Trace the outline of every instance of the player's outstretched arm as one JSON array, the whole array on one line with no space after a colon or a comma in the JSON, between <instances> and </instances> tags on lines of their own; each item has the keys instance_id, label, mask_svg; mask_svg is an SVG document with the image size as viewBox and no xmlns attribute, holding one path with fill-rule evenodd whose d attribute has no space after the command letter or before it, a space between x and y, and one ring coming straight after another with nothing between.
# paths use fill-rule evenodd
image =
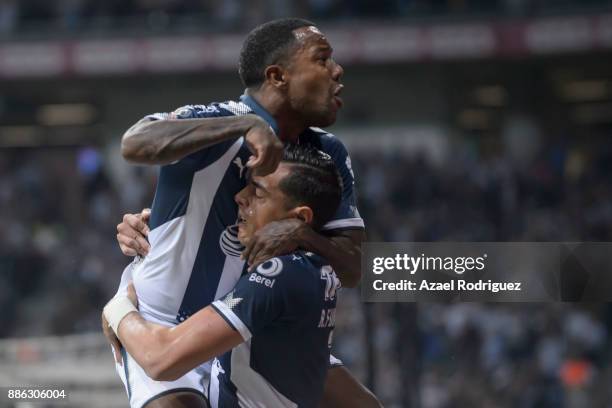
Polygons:
<instances>
[{"instance_id":1,"label":"player's outstretched arm","mask_svg":"<svg viewBox=\"0 0 612 408\"><path fill-rule=\"evenodd\" d=\"M126 296L112 299L105 308L104 315L116 332L123 346L145 371L148 376L157 381L173 381L200 364L226 352L244 341L240 334L229 326L227 322L210 306L203 309L179 325L171 328L152 323L146 321L134 310L125 314L125 302L128 298Z\"/></svg>"},{"instance_id":2,"label":"player's outstretched arm","mask_svg":"<svg viewBox=\"0 0 612 408\"><path fill-rule=\"evenodd\" d=\"M255 233L242 255L249 265L256 265L275 256L283 255L300 248L317 254L325 258L330 264L340 279L343 287L355 287L361 279L361 244L365 239L365 233L363 229L329 231L329 236L323 235L315 231L307 224L300 220L294 219L288 219L268 224Z\"/></svg>"},{"instance_id":3,"label":"player's outstretched arm","mask_svg":"<svg viewBox=\"0 0 612 408\"><path fill-rule=\"evenodd\" d=\"M122 138L121 151L124 158L130 162L145 164L167 164L181 159L206 147L245 135L246 141L254 156L247 164L265 175L274 171L282 157L283 145L265 121L256 115L202 118L192 119L172 119L158 120L142 119L126 131Z\"/></svg>"}]
</instances>

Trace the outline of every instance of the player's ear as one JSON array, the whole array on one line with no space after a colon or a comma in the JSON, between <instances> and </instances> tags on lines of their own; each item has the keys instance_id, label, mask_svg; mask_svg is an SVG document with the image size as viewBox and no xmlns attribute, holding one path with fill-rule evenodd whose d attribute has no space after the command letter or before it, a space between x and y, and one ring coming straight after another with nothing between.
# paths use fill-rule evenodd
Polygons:
<instances>
[{"instance_id":1,"label":"player's ear","mask_svg":"<svg viewBox=\"0 0 612 408\"><path fill-rule=\"evenodd\" d=\"M292 211L295 217L301 220L310 225L312 225L313 219L313 212L311 208L307 206L301 206L294 208Z\"/></svg>"},{"instance_id":2,"label":"player's ear","mask_svg":"<svg viewBox=\"0 0 612 408\"><path fill-rule=\"evenodd\" d=\"M266 81L271 85L278 88L286 86L286 71L282 66L278 65L270 65L265 69L264 74Z\"/></svg>"}]
</instances>

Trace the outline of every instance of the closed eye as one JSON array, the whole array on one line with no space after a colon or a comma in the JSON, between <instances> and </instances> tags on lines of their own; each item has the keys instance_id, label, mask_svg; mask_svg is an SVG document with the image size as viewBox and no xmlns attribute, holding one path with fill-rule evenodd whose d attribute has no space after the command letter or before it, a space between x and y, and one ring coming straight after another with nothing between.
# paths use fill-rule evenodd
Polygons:
<instances>
[{"instance_id":1,"label":"closed eye","mask_svg":"<svg viewBox=\"0 0 612 408\"><path fill-rule=\"evenodd\" d=\"M254 180L252 180L251 183L254 186L255 190L255 196L258 198L262 198L266 195L265 194L267 191L261 184Z\"/></svg>"}]
</instances>

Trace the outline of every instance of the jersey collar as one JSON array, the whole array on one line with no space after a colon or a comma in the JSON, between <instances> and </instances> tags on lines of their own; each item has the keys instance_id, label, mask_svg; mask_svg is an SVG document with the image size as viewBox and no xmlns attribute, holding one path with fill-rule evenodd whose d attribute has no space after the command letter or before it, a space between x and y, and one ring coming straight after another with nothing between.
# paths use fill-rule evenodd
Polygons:
<instances>
[{"instance_id":1,"label":"jersey collar","mask_svg":"<svg viewBox=\"0 0 612 408\"><path fill-rule=\"evenodd\" d=\"M264 109L255 99L248 94L244 93L240 98L241 102L242 102L251 108L253 112L262 118L268 123L277 136L279 131L278 126L276 121L269 112Z\"/></svg>"}]
</instances>

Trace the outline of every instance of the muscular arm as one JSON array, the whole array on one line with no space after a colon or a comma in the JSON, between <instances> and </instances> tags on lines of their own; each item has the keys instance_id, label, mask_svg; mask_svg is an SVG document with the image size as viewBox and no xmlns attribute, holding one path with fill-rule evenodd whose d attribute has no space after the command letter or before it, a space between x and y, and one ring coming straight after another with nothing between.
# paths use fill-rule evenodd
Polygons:
<instances>
[{"instance_id":1,"label":"muscular arm","mask_svg":"<svg viewBox=\"0 0 612 408\"><path fill-rule=\"evenodd\" d=\"M343 286L351 288L357 286L361 278L361 244L365 239L365 232L363 229L331 231L331 236L322 235L314 231L311 227L303 229L302 233L298 236L299 247L319 255L328 260L330 264L340 279Z\"/></svg>"},{"instance_id":2,"label":"muscular arm","mask_svg":"<svg viewBox=\"0 0 612 408\"><path fill-rule=\"evenodd\" d=\"M279 221L271 222L256 232L242 255L251 267L275 256L287 254L299 248L315 253L327 259L340 279L343 287L354 287L359 283L361 276L361 244L365 239L365 233L363 229L330 231L328 236L315 232L307 223L297 219L287 219Z\"/></svg>"},{"instance_id":3,"label":"muscular arm","mask_svg":"<svg viewBox=\"0 0 612 408\"><path fill-rule=\"evenodd\" d=\"M167 164L214 144L245 135L256 128L263 133L271 133L268 124L262 119L255 115L204 118L192 119L176 119L156 120L142 119L125 132L122 138L121 152L123 157L129 161L144 164ZM282 150L282 145L276 137L272 138L267 134L267 143L273 143L276 139L281 147L275 146Z\"/></svg>"},{"instance_id":4,"label":"muscular arm","mask_svg":"<svg viewBox=\"0 0 612 408\"><path fill-rule=\"evenodd\" d=\"M131 313L121 320L118 329L118 336L123 346L152 379L159 381L169 381L177 379L199 364L223 353L243 342L241 335L229 326L227 322L209 305L176 327L170 328L145 321L138 313Z\"/></svg>"}]
</instances>

